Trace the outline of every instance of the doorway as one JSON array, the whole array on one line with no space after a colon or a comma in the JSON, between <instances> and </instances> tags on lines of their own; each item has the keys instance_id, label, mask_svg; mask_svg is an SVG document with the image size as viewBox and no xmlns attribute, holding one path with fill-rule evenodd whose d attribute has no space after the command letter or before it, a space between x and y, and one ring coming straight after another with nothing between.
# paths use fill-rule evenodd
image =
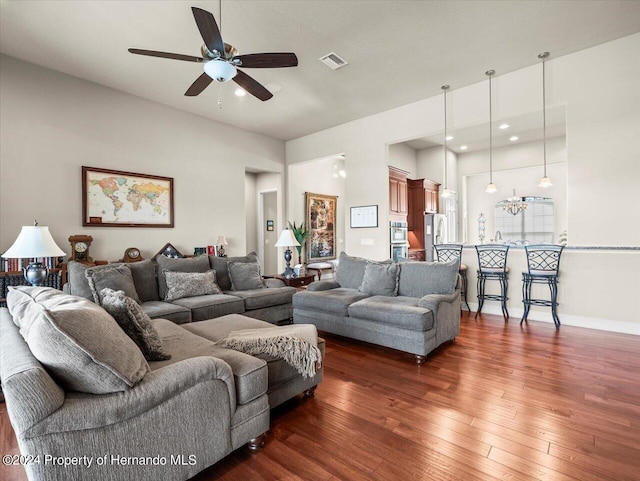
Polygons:
<instances>
[{"instance_id":1,"label":"doorway","mask_svg":"<svg viewBox=\"0 0 640 481\"><path fill-rule=\"evenodd\" d=\"M263 259L263 274L268 275L273 275L278 273L277 264L277 258L278 248L274 247L277 242L278 237L277 226L277 191L272 191L259 192L259 247L259 258Z\"/></svg>"}]
</instances>

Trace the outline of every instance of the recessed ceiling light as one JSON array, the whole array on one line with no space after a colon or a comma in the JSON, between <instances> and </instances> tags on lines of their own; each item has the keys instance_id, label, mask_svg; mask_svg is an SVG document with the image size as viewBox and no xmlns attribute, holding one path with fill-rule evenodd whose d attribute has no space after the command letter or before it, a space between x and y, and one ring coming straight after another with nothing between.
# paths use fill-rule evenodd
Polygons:
<instances>
[{"instance_id":1,"label":"recessed ceiling light","mask_svg":"<svg viewBox=\"0 0 640 481\"><path fill-rule=\"evenodd\" d=\"M450 135L449 135L444 138L448 141L450 141L454 139L454 136Z\"/></svg>"},{"instance_id":2,"label":"recessed ceiling light","mask_svg":"<svg viewBox=\"0 0 640 481\"><path fill-rule=\"evenodd\" d=\"M502 130L508 129L510 127L509 124L504 123L500 125L499 126L498 128Z\"/></svg>"},{"instance_id":3,"label":"recessed ceiling light","mask_svg":"<svg viewBox=\"0 0 640 481\"><path fill-rule=\"evenodd\" d=\"M519 140L519 137L514 135L515 136L512 136L508 139L513 142Z\"/></svg>"},{"instance_id":4,"label":"recessed ceiling light","mask_svg":"<svg viewBox=\"0 0 640 481\"><path fill-rule=\"evenodd\" d=\"M244 89L240 88L239 88L235 90L235 95L241 97L246 95L246 91Z\"/></svg>"},{"instance_id":5,"label":"recessed ceiling light","mask_svg":"<svg viewBox=\"0 0 640 481\"><path fill-rule=\"evenodd\" d=\"M468 148L469 147L465 145L461 145L463 146L460 146L460 150L467 150Z\"/></svg>"}]
</instances>

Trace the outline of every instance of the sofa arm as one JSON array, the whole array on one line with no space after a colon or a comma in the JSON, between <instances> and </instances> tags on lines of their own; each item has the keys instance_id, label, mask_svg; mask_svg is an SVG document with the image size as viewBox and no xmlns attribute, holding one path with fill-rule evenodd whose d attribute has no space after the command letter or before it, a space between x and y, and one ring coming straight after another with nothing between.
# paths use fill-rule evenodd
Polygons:
<instances>
[{"instance_id":1,"label":"sofa arm","mask_svg":"<svg viewBox=\"0 0 640 481\"><path fill-rule=\"evenodd\" d=\"M285 287L286 285L282 280L274 278L267 278L262 280L265 287L270 288L274 288Z\"/></svg>"},{"instance_id":2,"label":"sofa arm","mask_svg":"<svg viewBox=\"0 0 640 481\"><path fill-rule=\"evenodd\" d=\"M452 303L459 299L460 294L460 290L456 289L452 294L430 294L422 297L418 302L418 306L430 309L434 314L434 322L437 317L437 312L440 304L444 302L447 303Z\"/></svg>"},{"instance_id":3,"label":"sofa arm","mask_svg":"<svg viewBox=\"0 0 640 481\"><path fill-rule=\"evenodd\" d=\"M337 282L329 280L321 281L315 281L311 283L307 286L307 291L322 291L338 288L341 286Z\"/></svg>"},{"instance_id":4,"label":"sofa arm","mask_svg":"<svg viewBox=\"0 0 640 481\"><path fill-rule=\"evenodd\" d=\"M224 382L229 398L210 401L212 408L227 401L232 416L235 411L236 401L235 388L232 371L229 365L222 360L211 357L198 357L183 360L148 373L137 385L127 391L101 395L69 392L63 405L56 411L29 430L28 436L38 436L56 433L93 429L116 424L148 412L199 384L211 381Z\"/></svg>"}]
</instances>

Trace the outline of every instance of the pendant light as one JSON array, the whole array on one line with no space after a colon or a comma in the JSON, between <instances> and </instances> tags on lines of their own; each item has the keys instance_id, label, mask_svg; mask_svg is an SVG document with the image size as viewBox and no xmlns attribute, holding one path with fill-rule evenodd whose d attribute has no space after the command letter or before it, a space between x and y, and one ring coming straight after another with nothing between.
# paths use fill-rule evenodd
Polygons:
<instances>
[{"instance_id":1,"label":"pendant light","mask_svg":"<svg viewBox=\"0 0 640 481\"><path fill-rule=\"evenodd\" d=\"M544 170L544 174L538 186L542 188L547 188L552 186L551 180L547 175L546 148L546 96L545 73L545 59L549 56L549 52L543 52L537 56L542 60L542 76L543 120L543 150Z\"/></svg>"},{"instance_id":2,"label":"pendant light","mask_svg":"<svg viewBox=\"0 0 640 481\"><path fill-rule=\"evenodd\" d=\"M497 192L497 188L493 182L492 173L492 77L496 72L493 70L489 70L484 73L489 77L489 109L490 119L489 123L490 127L489 131L490 135L490 146L489 150L490 166L490 181L485 191L487 193L491 194Z\"/></svg>"},{"instance_id":3,"label":"pendant light","mask_svg":"<svg viewBox=\"0 0 640 481\"><path fill-rule=\"evenodd\" d=\"M447 155L447 108L446 95L450 85L444 85L440 88L443 90L444 98L444 142L443 146L444 154L444 188L441 194L442 198L448 198L452 196L451 192L448 188L448 178Z\"/></svg>"}]
</instances>

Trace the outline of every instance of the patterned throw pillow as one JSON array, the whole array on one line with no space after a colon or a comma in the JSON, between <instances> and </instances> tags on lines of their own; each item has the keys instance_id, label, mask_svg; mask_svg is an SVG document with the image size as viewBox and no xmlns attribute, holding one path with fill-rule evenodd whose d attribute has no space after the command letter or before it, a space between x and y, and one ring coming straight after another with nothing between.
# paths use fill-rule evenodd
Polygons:
<instances>
[{"instance_id":1,"label":"patterned throw pillow","mask_svg":"<svg viewBox=\"0 0 640 481\"><path fill-rule=\"evenodd\" d=\"M136 344L142 352L146 360L151 361L169 360L172 356L164 352L162 342L148 315L143 310L140 305L131 298L125 295L123 291L115 291L109 288L105 288L100 293L102 300L102 307L113 317L123 330Z\"/></svg>"},{"instance_id":2,"label":"patterned throw pillow","mask_svg":"<svg viewBox=\"0 0 640 481\"><path fill-rule=\"evenodd\" d=\"M176 272L165 270L164 274L167 287L167 291L164 300L170 301L188 297L193 297L202 295L217 294L221 293L221 291L216 283L215 270L210 270L201 273L195 272Z\"/></svg>"}]
</instances>

